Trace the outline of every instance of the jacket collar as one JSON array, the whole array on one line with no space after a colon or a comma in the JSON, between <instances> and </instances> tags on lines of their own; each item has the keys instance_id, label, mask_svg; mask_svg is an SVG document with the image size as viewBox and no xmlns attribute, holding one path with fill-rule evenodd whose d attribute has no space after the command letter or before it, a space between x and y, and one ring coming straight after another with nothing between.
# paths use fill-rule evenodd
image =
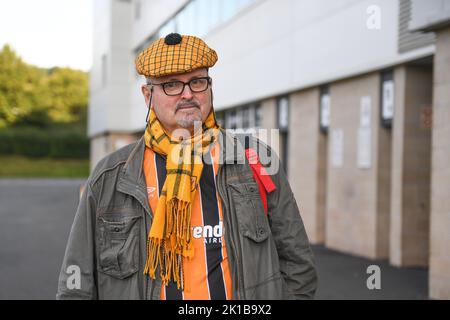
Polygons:
<instances>
[{"instance_id":1,"label":"jacket collar","mask_svg":"<svg viewBox=\"0 0 450 320\"><path fill-rule=\"evenodd\" d=\"M142 178L144 178L143 173L143 164L145 148L145 141L143 135L136 143L135 147L132 150L122 170L122 178L130 182L135 184L139 183Z\"/></svg>"},{"instance_id":2,"label":"jacket collar","mask_svg":"<svg viewBox=\"0 0 450 320\"><path fill-rule=\"evenodd\" d=\"M146 147L144 137L143 135L136 143L129 156L121 172L117 186L118 191L134 196L144 207L151 216L151 211L148 202L145 179L143 169L144 152ZM240 159L243 160L245 155L241 144L237 143L237 139L236 136L221 128L219 134L219 141L221 153L220 158L220 164L234 163Z\"/></svg>"},{"instance_id":3,"label":"jacket collar","mask_svg":"<svg viewBox=\"0 0 450 320\"><path fill-rule=\"evenodd\" d=\"M121 192L132 196L138 200L150 216L152 216L151 208L150 208L148 200L145 178L143 174L143 163L145 147L145 143L143 135L136 143L120 173L116 189Z\"/></svg>"},{"instance_id":4,"label":"jacket collar","mask_svg":"<svg viewBox=\"0 0 450 320\"><path fill-rule=\"evenodd\" d=\"M236 136L230 132L222 128L221 127L219 135L219 140L220 148L221 152L220 165L232 163L235 163L240 160L244 159L245 155L244 149L240 143L239 144Z\"/></svg>"},{"instance_id":5,"label":"jacket collar","mask_svg":"<svg viewBox=\"0 0 450 320\"><path fill-rule=\"evenodd\" d=\"M132 150L122 170L123 174L123 178L135 184L142 180L145 185L145 178L143 175L143 163L145 147L146 147L143 135L137 142L135 146ZM244 156L243 147L239 144L235 135L221 128L219 135L219 141L221 153L220 159L225 161L219 163L230 163L236 161Z\"/></svg>"}]
</instances>

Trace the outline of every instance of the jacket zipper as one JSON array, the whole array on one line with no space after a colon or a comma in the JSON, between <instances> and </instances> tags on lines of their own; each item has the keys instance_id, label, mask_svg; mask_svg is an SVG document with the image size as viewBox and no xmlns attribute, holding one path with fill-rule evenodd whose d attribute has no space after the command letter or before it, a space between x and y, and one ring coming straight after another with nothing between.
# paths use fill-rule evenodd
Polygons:
<instances>
[{"instance_id":1,"label":"jacket zipper","mask_svg":"<svg viewBox=\"0 0 450 320\"><path fill-rule=\"evenodd\" d=\"M230 240L232 247L231 249L233 250L236 263L237 282L237 288L240 290L237 290L237 298L238 300L242 300L241 294L244 293L242 285L241 274L239 266L240 264L240 260L233 237L230 231ZM217 180L218 181L217 186L218 192L221 198L225 200L225 199L228 200L228 198L225 198L224 195L222 188L221 189L222 184L222 180L221 178L223 169L223 165L221 165L218 171L218 175ZM230 224L229 209L227 206L227 201L222 201L222 203L225 208L225 214L224 215L228 221L228 225L230 228Z\"/></svg>"}]
</instances>

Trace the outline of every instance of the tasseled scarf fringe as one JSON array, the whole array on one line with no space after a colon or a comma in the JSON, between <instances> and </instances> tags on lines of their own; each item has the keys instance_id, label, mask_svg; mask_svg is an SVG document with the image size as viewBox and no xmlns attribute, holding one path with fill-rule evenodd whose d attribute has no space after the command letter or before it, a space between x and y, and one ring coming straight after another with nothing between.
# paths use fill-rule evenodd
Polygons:
<instances>
[{"instance_id":1,"label":"tasseled scarf fringe","mask_svg":"<svg viewBox=\"0 0 450 320\"><path fill-rule=\"evenodd\" d=\"M167 228L165 238L161 239L153 237L147 238L147 246L148 258L145 266L144 273L149 274L151 278L155 278L158 265L160 268L160 274L163 285L167 285L169 281L174 281L177 285L177 289L185 290L185 282L182 264L182 257L192 258L194 253L193 243L191 242L190 235L191 205L190 203L176 199L173 199L167 203L167 209L170 213L167 217Z\"/></svg>"}]
</instances>

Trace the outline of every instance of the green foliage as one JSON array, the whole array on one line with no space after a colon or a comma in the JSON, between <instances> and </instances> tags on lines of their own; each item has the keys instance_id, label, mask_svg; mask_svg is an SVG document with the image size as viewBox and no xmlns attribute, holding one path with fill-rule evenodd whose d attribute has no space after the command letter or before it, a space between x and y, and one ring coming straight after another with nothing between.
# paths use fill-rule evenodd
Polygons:
<instances>
[{"instance_id":1,"label":"green foliage","mask_svg":"<svg viewBox=\"0 0 450 320\"><path fill-rule=\"evenodd\" d=\"M22 127L18 128L0 129L0 154L6 155L10 155L14 154L32 158L44 158L42 157L57 159L85 159L89 157L89 140L84 132L77 128L70 127L66 128L56 127L44 129L33 127Z\"/></svg>"},{"instance_id":2,"label":"green foliage","mask_svg":"<svg viewBox=\"0 0 450 320\"><path fill-rule=\"evenodd\" d=\"M6 45L0 50L0 154L7 155L17 155L34 158L52 158L57 159L74 158L85 159L89 157L89 141L86 135L86 127L88 96L88 75L84 72L67 68L42 69L25 63L14 51L10 46Z\"/></svg>"},{"instance_id":3,"label":"green foliage","mask_svg":"<svg viewBox=\"0 0 450 320\"><path fill-rule=\"evenodd\" d=\"M88 75L84 72L67 68L41 69L26 63L6 44L0 52L0 128L16 126L29 125L45 128L55 123L65 124L85 122L88 102Z\"/></svg>"},{"instance_id":4,"label":"green foliage","mask_svg":"<svg viewBox=\"0 0 450 320\"><path fill-rule=\"evenodd\" d=\"M24 63L8 45L5 45L0 53L0 125L5 126L13 124L30 113L34 106L41 105L39 98L39 89L41 77L44 73L36 67L30 66Z\"/></svg>"},{"instance_id":5,"label":"green foliage","mask_svg":"<svg viewBox=\"0 0 450 320\"><path fill-rule=\"evenodd\" d=\"M53 122L68 123L78 122L86 118L85 115L88 102L88 78L86 73L79 71L66 68L55 68L49 72L48 76L45 80L45 84L49 93L50 98L48 104L49 115Z\"/></svg>"},{"instance_id":6,"label":"green foliage","mask_svg":"<svg viewBox=\"0 0 450 320\"><path fill-rule=\"evenodd\" d=\"M51 141L50 148L50 152L49 156L52 158L79 159L88 158L90 145L88 138L85 136L75 132L69 132L53 136L50 141Z\"/></svg>"}]
</instances>

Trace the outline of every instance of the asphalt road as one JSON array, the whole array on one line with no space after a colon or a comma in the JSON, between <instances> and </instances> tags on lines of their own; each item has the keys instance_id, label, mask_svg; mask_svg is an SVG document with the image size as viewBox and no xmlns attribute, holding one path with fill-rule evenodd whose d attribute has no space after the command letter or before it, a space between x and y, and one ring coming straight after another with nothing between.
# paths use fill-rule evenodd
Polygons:
<instances>
[{"instance_id":1,"label":"asphalt road","mask_svg":"<svg viewBox=\"0 0 450 320\"><path fill-rule=\"evenodd\" d=\"M388 261L382 260L372 260L340 253L327 249L322 246L313 246L319 279L319 285L316 294L316 299L351 299L376 300L380 299L387 300L419 300L428 299L428 270L424 268L400 268L389 265ZM368 267L373 265L378 266L380 274L380 289L373 288L370 291L367 286L367 279L374 274ZM374 283L369 279L369 283Z\"/></svg>"},{"instance_id":2,"label":"asphalt road","mask_svg":"<svg viewBox=\"0 0 450 320\"><path fill-rule=\"evenodd\" d=\"M77 191L83 180L0 180L0 299L55 299L57 280L63 257L68 236L78 202Z\"/></svg>"},{"instance_id":3,"label":"asphalt road","mask_svg":"<svg viewBox=\"0 0 450 320\"><path fill-rule=\"evenodd\" d=\"M0 180L0 299L55 299L57 280L68 236L78 202L78 190L84 180ZM319 287L316 295L316 299L426 299L428 294L428 273L426 269L414 268L394 268L385 261L373 261L332 251L320 246L313 246L319 278ZM370 265L380 266L381 282L381 289L368 290L366 283L367 279L370 275L365 272Z\"/></svg>"}]
</instances>

